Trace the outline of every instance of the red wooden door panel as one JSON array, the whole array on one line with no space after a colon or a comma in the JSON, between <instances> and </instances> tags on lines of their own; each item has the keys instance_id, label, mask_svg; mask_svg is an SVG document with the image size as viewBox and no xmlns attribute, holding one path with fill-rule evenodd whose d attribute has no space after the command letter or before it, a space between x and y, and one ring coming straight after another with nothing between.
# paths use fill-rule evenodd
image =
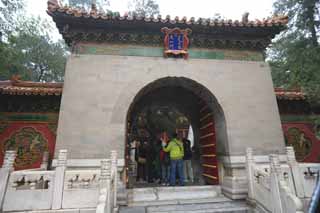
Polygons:
<instances>
[{"instance_id":1,"label":"red wooden door panel","mask_svg":"<svg viewBox=\"0 0 320 213\"><path fill-rule=\"evenodd\" d=\"M203 176L207 184L208 183L214 185L219 184L218 173L217 159L216 152L216 142L215 127L213 114L205 105L200 111L200 145L201 161L203 172Z\"/></svg>"}]
</instances>

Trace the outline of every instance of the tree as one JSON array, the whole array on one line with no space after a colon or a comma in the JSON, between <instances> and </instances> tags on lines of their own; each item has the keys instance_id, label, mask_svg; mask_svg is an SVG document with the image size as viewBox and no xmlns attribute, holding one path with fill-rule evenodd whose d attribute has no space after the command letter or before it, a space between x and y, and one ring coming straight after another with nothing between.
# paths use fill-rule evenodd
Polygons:
<instances>
[{"instance_id":1,"label":"tree","mask_svg":"<svg viewBox=\"0 0 320 213\"><path fill-rule=\"evenodd\" d=\"M320 0L278 0L274 5L274 12L277 14L287 14L289 17L288 29L281 33L279 37L273 42L271 47L268 51L268 56L272 70L272 73L275 86L288 87L301 87L306 92L312 103L320 104L320 56L319 39L320 17L319 12L320 4Z\"/></svg>"},{"instance_id":2,"label":"tree","mask_svg":"<svg viewBox=\"0 0 320 213\"><path fill-rule=\"evenodd\" d=\"M129 13L129 14L133 15L146 16L154 16L159 15L159 5L153 0L132 0L131 4L131 8L133 7L133 11L132 8Z\"/></svg>"},{"instance_id":3,"label":"tree","mask_svg":"<svg viewBox=\"0 0 320 213\"><path fill-rule=\"evenodd\" d=\"M87 10L91 8L92 3L95 3L98 9L103 11L106 6L109 6L109 0L68 0L68 2L70 6L79 7L87 9Z\"/></svg>"},{"instance_id":4,"label":"tree","mask_svg":"<svg viewBox=\"0 0 320 213\"><path fill-rule=\"evenodd\" d=\"M43 81L62 81L63 79L67 53L65 44L61 41L55 42L50 39L50 32L51 26L45 21L43 21L39 18L30 18L25 18L19 21L19 23L16 28L15 32L8 37L8 42L4 43L0 46L0 59L5 59L0 61L0 77L2 80L10 78L13 74L19 74L24 80Z\"/></svg>"},{"instance_id":5,"label":"tree","mask_svg":"<svg viewBox=\"0 0 320 213\"><path fill-rule=\"evenodd\" d=\"M24 0L0 0L0 42L1 42L3 37L5 37L6 38L9 33L13 31L15 24L17 16L22 12L24 4Z\"/></svg>"}]
</instances>

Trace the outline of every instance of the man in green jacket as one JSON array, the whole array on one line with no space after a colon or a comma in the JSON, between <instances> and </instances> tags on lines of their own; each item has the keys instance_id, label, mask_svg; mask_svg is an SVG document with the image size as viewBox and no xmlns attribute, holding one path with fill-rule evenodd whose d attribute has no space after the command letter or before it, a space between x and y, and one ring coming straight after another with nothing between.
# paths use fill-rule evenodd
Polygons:
<instances>
[{"instance_id":1,"label":"man in green jacket","mask_svg":"<svg viewBox=\"0 0 320 213\"><path fill-rule=\"evenodd\" d=\"M169 152L170 158L170 186L175 186L176 182L176 172L178 172L179 179L179 183L182 187L184 185L184 181L183 162L184 152L183 143L179 140L177 138L177 134L173 133L172 137L167 147L166 148L163 144L163 149L165 152Z\"/></svg>"}]
</instances>

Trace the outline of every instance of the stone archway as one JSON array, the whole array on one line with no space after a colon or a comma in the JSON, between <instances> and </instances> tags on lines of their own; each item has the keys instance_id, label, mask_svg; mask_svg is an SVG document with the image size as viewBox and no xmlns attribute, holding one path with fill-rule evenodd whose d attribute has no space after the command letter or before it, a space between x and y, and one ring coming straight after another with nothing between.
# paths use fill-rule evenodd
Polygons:
<instances>
[{"instance_id":1,"label":"stone archway","mask_svg":"<svg viewBox=\"0 0 320 213\"><path fill-rule=\"evenodd\" d=\"M228 149L226 126L224 114L222 109L215 97L207 88L195 81L184 77L166 77L153 81L140 90L131 104L127 113L127 137L130 132L130 122L141 107L151 104L156 104L160 105L165 104L178 108L190 121L192 125L194 133L195 146L199 150L200 156L201 173L204 179L206 184L211 184L215 185L219 183L218 164L217 159L218 155L224 155ZM129 153L127 149L125 153ZM128 161L128 156L125 157Z\"/></svg>"}]
</instances>

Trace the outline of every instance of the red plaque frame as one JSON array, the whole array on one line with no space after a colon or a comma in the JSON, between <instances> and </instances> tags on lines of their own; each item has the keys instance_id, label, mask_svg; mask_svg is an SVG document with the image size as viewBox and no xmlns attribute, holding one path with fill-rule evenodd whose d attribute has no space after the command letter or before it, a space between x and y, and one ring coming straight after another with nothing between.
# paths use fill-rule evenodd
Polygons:
<instances>
[{"instance_id":1,"label":"red plaque frame","mask_svg":"<svg viewBox=\"0 0 320 213\"><path fill-rule=\"evenodd\" d=\"M179 28L176 28L170 29L166 27L165 27L161 29L161 32L165 33L164 44L165 49L164 50L164 57L168 57L171 55L177 56L178 55L183 55L184 59L187 59L189 55L188 51L189 41L188 34L192 32L192 30L188 28L183 30ZM172 34L178 34L183 35L183 46L181 50L177 50L171 49L169 47L169 36Z\"/></svg>"}]
</instances>

